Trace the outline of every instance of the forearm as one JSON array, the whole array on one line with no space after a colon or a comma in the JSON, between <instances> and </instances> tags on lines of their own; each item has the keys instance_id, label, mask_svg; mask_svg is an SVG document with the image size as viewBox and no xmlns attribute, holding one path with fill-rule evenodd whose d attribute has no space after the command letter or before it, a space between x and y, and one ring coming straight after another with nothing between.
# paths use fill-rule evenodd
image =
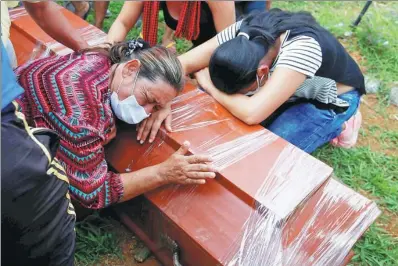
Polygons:
<instances>
[{"instance_id":1,"label":"forearm","mask_svg":"<svg viewBox=\"0 0 398 266\"><path fill-rule=\"evenodd\" d=\"M117 20L115 20L110 29L108 33L107 40L112 43L120 42L124 40L126 37L128 33L129 29L127 29L125 25L119 21Z\"/></svg>"},{"instance_id":2,"label":"forearm","mask_svg":"<svg viewBox=\"0 0 398 266\"><path fill-rule=\"evenodd\" d=\"M158 165L148 167L134 172L121 174L121 178L123 185L124 189L124 193L121 202L126 201L152 190L166 184L164 180L158 173Z\"/></svg>"},{"instance_id":3,"label":"forearm","mask_svg":"<svg viewBox=\"0 0 398 266\"><path fill-rule=\"evenodd\" d=\"M244 122L248 124L252 124L251 118L253 113L256 108L251 98L241 94L234 94L230 95L223 92L217 89L212 82L207 68L206 68L194 74L200 86L214 98L218 102L229 111L236 117Z\"/></svg>"},{"instance_id":4,"label":"forearm","mask_svg":"<svg viewBox=\"0 0 398 266\"><path fill-rule=\"evenodd\" d=\"M88 44L69 23L55 3L50 1L46 2L34 3L24 2L25 7L27 11L39 26L50 36L57 41L70 48L75 51L87 48Z\"/></svg>"},{"instance_id":5,"label":"forearm","mask_svg":"<svg viewBox=\"0 0 398 266\"><path fill-rule=\"evenodd\" d=\"M139 1L126 1L123 6L118 16L112 25L109 31L108 36L108 40L110 43L123 41L126 37L129 31L133 28L141 14L143 9L143 2Z\"/></svg>"},{"instance_id":6,"label":"forearm","mask_svg":"<svg viewBox=\"0 0 398 266\"><path fill-rule=\"evenodd\" d=\"M247 124L252 125L253 123L251 119L253 112L253 105L250 100L250 97L241 94L237 94L229 95L222 92L216 89L211 94L213 98L236 117Z\"/></svg>"},{"instance_id":7,"label":"forearm","mask_svg":"<svg viewBox=\"0 0 398 266\"><path fill-rule=\"evenodd\" d=\"M218 43L216 37L213 38L197 47L179 56L178 58L182 64L185 75L191 74L200 70L206 67L208 67L210 59L214 51L218 47Z\"/></svg>"},{"instance_id":8,"label":"forearm","mask_svg":"<svg viewBox=\"0 0 398 266\"><path fill-rule=\"evenodd\" d=\"M220 32L229 26L236 22L235 6L235 2L233 1L208 1L209 7L211 10L213 15L213 19L215 26L217 32Z\"/></svg>"}]
</instances>

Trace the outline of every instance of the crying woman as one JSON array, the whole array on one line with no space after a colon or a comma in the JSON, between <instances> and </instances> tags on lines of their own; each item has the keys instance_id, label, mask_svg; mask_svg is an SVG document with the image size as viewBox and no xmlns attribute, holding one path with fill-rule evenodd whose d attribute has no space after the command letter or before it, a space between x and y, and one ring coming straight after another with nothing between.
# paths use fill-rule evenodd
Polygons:
<instances>
[{"instance_id":1,"label":"crying woman","mask_svg":"<svg viewBox=\"0 0 398 266\"><path fill-rule=\"evenodd\" d=\"M94 48L63 56L54 56L40 59L24 65L16 70L19 82L25 91L17 101L19 111L25 115L27 123L33 127L55 131L60 138L60 146L56 156L66 170L70 184L70 191L73 198L86 208L99 209L118 202L127 200L167 183L192 184L204 184L206 179L215 177L214 171L207 163L209 158L202 156L184 156L188 149L189 143L163 163L134 172L120 174L109 171L105 160L104 147L116 134L115 117L129 124L137 124L144 120L156 118L159 124L168 117L171 100L183 89L183 76L181 64L176 57L162 47L151 47L140 39L128 42Z\"/></svg>"}]
</instances>

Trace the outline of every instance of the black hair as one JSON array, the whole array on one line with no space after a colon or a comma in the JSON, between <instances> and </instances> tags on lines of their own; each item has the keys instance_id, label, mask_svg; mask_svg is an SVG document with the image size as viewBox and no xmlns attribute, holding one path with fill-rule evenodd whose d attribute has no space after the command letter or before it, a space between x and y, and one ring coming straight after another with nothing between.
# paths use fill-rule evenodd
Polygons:
<instances>
[{"instance_id":1,"label":"black hair","mask_svg":"<svg viewBox=\"0 0 398 266\"><path fill-rule=\"evenodd\" d=\"M279 36L287 30L291 30L302 27L318 28L319 25L311 14L307 12L289 12L278 9L271 9L270 11L253 14L244 19L240 28L239 32L247 34L250 38L240 35L231 40L220 45L215 51L211 57L209 65L209 70L212 82L218 89L226 93L231 94L236 93L256 80L257 69L260 62L272 47Z\"/></svg>"}]
</instances>

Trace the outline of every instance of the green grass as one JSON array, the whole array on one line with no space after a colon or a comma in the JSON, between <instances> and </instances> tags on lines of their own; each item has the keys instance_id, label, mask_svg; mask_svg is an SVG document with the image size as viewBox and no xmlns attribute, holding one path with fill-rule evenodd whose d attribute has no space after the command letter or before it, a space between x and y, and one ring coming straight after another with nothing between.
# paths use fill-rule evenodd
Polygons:
<instances>
[{"instance_id":1,"label":"green grass","mask_svg":"<svg viewBox=\"0 0 398 266\"><path fill-rule=\"evenodd\" d=\"M361 1L334 1L314 2L310 1L292 2L288 2L276 1L273 7L277 7L294 11L304 10L312 13L320 23L320 24L328 29L337 37L344 40L349 51L358 51L364 59L363 65L367 68L367 74L382 81L381 88L378 94L379 99L383 105L387 105L389 97L389 90L394 82L397 81L398 73L398 39L398 2L391 1L377 2L373 3L363 18L359 26L354 31L350 26L359 14L365 2ZM344 34L348 32L353 32L352 36L346 37Z\"/></svg>"},{"instance_id":2,"label":"green grass","mask_svg":"<svg viewBox=\"0 0 398 266\"><path fill-rule=\"evenodd\" d=\"M339 177L346 184L358 191L362 190L367 192L374 197L379 205L388 209L389 211L398 213L398 157L389 156L378 152L373 152L367 147L362 147L348 150L330 147L326 147L317 151L314 156L332 166L333 166L335 175Z\"/></svg>"},{"instance_id":3,"label":"green grass","mask_svg":"<svg viewBox=\"0 0 398 266\"><path fill-rule=\"evenodd\" d=\"M330 146L326 146L317 151L314 156L330 165L334 168L335 173L345 184L376 201L381 210L384 211L378 222L371 227L360 241L355 246L355 255L352 262L362 265L398 265L398 239L394 237L382 227L381 222L385 224L390 222L391 216L398 213L398 157L388 156L382 153L372 152L370 148L364 147L347 150L334 148Z\"/></svg>"},{"instance_id":4,"label":"green grass","mask_svg":"<svg viewBox=\"0 0 398 266\"><path fill-rule=\"evenodd\" d=\"M299 1L291 2L273 1L272 6L293 11L303 10L310 11L321 24L343 41L349 51L358 53L363 59L362 64L366 67L368 75L381 80L382 84L381 89L378 94L380 105L377 110L382 110L387 105L390 85L398 78L398 2L374 2L360 24L355 30L351 36L344 36L348 32L353 31L350 25L358 15L365 2L332 1L328 2ZM392 217L398 215L398 157L372 151L368 146L349 150L338 149L327 146L314 153L316 157L332 166L337 176L346 184L355 190L375 200L384 213L377 222L372 226L355 246L355 256L352 262L355 265L398 265L398 239L384 229L383 225L389 222ZM77 225L77 247L76 258L80 265L91 265L96 263L99 254L120 254L115 236L107 231L107 227L98 227L98 219L93 221L86 221ZM367 133L361 131L362 137L376 137L384 145L398 145L398 132L388 131L377 125L371 125ZM119 2L111 2L110 7L113 17L104 21L104 30L108 31L123 4ZM180 54L189 49L190 43L184 40L177 40L177 50ZM137 38L141 29L136 28L129 32L127 39ZM164 30L163 26L159 27L159 42ZM164 22L162 14L159 15L160 26ZM93 22L93 11L87 20Z\"/></svg>"},{"instance_id":5,"label":"green grass","mask_svg":"<svg viewBox=\"0 0 398 266\"><path fill-rule=\"evenodd\" d=\"M114 226L109 218L100 217L98 212L87 217L82 221L76 223L76 248L75 257L76 265L79 266L92 265L97 263L101 255L113 256L118 257L122 257L122 255L117 236L112 231L112 227Z\"/></svg>"}]
</instances>

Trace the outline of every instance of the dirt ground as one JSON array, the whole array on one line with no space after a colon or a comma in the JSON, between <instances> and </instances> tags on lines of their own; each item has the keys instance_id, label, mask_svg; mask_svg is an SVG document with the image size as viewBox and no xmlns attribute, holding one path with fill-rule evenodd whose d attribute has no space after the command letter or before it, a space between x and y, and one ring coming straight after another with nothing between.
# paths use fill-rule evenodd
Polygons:
<instances>
[{"instance_id":1,"label":"dirt ground","mask_svg":"<svg viewBox=\"0 0 398 266\"><path fill-rule=\"evenodd\" d=\"M100 261L97 265L106 266L162 266L152 255L147 259L144 262L140 263L135 260L134 256L140 249L144 247L144 245L138 237L137 237L124 226L116 221L114 221L115 225L112 230L113 230L114 235L115 233L120 241L119 244L121 248L122 252L123 258L119 258L112 256L103 256Z\"/></svg>"},{"instance_id":2,"label":"dirt ground","mask_svg":"<svg viewBox=\"0 0 398 266\"><path fill-rule=\"evenodd\" d=\"M363 119L362 124L362 130L364 135L360 136L358 142L357 146L370 146L373 151L383 152L384 153L390 155L398 156L398 143L393 142L387 138L384 142L380 141L380 134L382 134L382 131L398 132L398 107L391 105L385 109L379 110L378 105L378 101L376 95L367 95L363 97L361 107L361 111ZM377 129L379 128L383 131Z\"/></svg>"},{"instance_id":3,"label":"dirt ground","mask_svg":"<svg viewBox=\"0 0 398 266\"><path fill-rule=\"evenodd\" d=\"M391 105L384 109L380 110L378 106L379 104L376 95L367 95L363 97L360 109L363 117L362 126L363 134L359 136L357 146L369 146L371 150L387 154L393 156L398 156L398 143L387 139L384 141L380 141L380 133L388 131L398 133L398 107ZM383 208L383 213L389 218L388 221L379 220L378 223L388 232L393 236L398 238L398 215ZM372 200L372 196L364 191L360 191L359 192Z\"/></svg>"}]
</instances>

